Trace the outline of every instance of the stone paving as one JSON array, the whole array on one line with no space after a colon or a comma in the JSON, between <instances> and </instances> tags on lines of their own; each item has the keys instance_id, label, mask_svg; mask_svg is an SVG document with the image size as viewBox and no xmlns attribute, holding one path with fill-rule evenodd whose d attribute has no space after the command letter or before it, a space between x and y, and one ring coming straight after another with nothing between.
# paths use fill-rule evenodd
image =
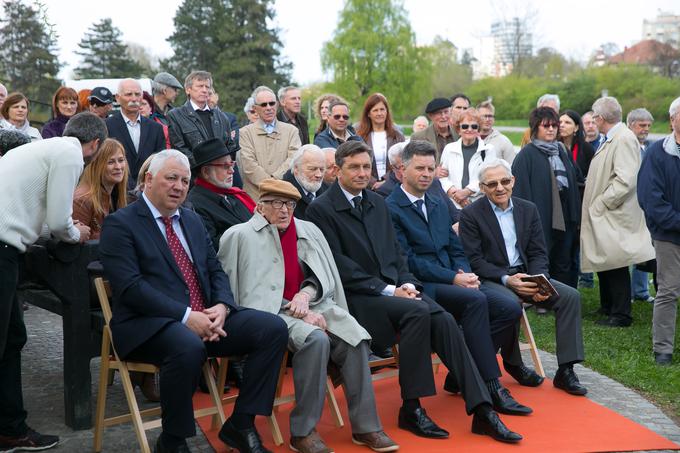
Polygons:
<instances>
[{"instance_id":1,"label":"stone paving","mask_svg":"<svg viewBox=\"0 0 680 453\"><path fill-rule=\"evenodd\" d=\"M64 424L63 394L62 339L62 317L36 307L32 306L25 313L25 320L30 338L23 352L23 381L25 405L29 415L28 422L36 431L60 435L61 444L52 451L69 453L92 451L93 435L91 430L73 431ZM635 392L607 377L578 365L576 371L581 381L589 390L588 397L675 442L680 444L680 428L658 408ZM134 431L129 423L105 429L103 452L130 452L139 451ZM118 391L111 392L107 402L107 414L122 414L127 407L122 390L118 385ZM197 426L197 436L191 439L189 445L194 453L214 452ZM552 377L557 368L556 356L541 351L541 356L546 373ZM91 360L91 372L93 377L92 406L94 411L99 360ZM153 444L160 430L149 432L149 440ZM145 399L140 393L137 398L143 408Z\"/></svg>"}]
</instances>

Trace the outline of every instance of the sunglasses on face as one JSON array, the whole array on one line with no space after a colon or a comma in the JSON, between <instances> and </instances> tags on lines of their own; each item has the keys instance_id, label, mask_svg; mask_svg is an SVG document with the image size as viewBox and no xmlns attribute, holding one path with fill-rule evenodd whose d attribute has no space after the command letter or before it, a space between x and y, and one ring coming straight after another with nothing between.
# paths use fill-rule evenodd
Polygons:
<instances>
[{"instance_id":1,"label":"sunglasses on face","mask_svg":"<svg viewBox=\"0 0 680 453\"><path fill-rule=\"evenodd\" d=\"M466 129L470 128L473 130L477 130L479 127L479 125L477 124L460 124L460 128L463 130L468 130Z\"/></svg>"},{"instance_id":2,"label":"sunglasses on face","mask_svg":"<svg viewBox=\"0 0 680 453\"><path fill-rule=\"evenodd\" d=\"M549 123L545 122L547 123L541 123L541 126L546 129L553 128L557 129L559 128L559 124L557 123Z\"/></svg>"},{"instance_id":3,"label":"sunglasses on face","mask_svg":"<svg viewBox=\"0 0 680 453\"><path fill-rule=\"evenodd\" d=\"M349 115L343 115L337 114L332 117L337 121L339 121L341 119L345 120L346 121L350 119Z\"/></svg>"},{"instance_id":4,"label":"sunglasses on face","mask_svg":"<svg viewBox=\"0 0 680 453\"><path fill-rule=\"evenodd\" d=\"M500 183L503 187L508 187L512 182L512 178L504 178L499 181L492 181L485 183L479 183L487 187L492 190L497 188Z\"/></svg>"},{"instance_id":5,"label":"sunglasses on face","mask_svg":"<svg viewBox=\"0 0 680 453\"><path fill-rule=\"evenodd\" d=\"M270 101L268 102L263 102L256 105L258 105L262 108L268 107L266 106L272 107L276 105L276 101Z\"/></svg>"}]
</instances>

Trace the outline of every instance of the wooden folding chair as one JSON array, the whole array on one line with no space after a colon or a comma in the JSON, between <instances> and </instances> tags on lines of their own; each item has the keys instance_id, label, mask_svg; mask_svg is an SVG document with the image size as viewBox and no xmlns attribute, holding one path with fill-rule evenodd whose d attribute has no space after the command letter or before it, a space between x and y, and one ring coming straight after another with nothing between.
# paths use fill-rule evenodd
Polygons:
<instances>
[{"instance_id":1,"label":"wooden folding chair","mask_svg":"<svg viewBox=\"0 0 680 453\"><path fill-rule=\"evenodd\" d=\"M140 411L138 405L129 373L133 371L148 373L154 373L159 371L159 367L148 363L132 362L120 360L112 343L112 335L109 325L112 315L109 299L111 293L109 284L100 277L95 280L95 285L105 321L102 340L101 363L94 433L94 451L99 453L102 449L102 438L104 428L126 422L132 421L139 444L142 453L150 453L146 431L161 426L161 419L157 418L144 422L141 417L159 416L161 412L160 406ZM118 370L130 412L116 417L105 418L105 409L108 386L108 376L110 370ZM225 418L220 397L208 360L203 366L203 373L214 406L194 411L194 417L198 418L215 414L221 423L225 422ZM226 377L226 360L224 366L224 373Z\"/></svg>"},{"instance_id":2,"label":"wooden folding chair","mask_svg":"<svg viewBox=\"0 0 680 453\"><path fill-rule=\"evenodd\" d=\"M526 312L523 308L522 311L522 316L520 320L520 324L526 343L520 343L520 350L529 350L534 364L535 370L540 376L544 378L546 377L538 351L528 319Z\"/></svg>"}]
</instances>

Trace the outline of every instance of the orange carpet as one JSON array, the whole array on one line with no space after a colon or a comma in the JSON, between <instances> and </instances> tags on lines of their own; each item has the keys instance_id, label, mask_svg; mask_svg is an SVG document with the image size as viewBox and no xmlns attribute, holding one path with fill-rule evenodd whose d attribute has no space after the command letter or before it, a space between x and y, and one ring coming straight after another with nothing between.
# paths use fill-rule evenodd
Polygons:
<instances>
[{"instance_id":1,"label":"orange carpet","mask_svg":"<svg viewBox=\"0 0 680 453\"><path fill-rule=\"evenodd\" d=\"M489 437L472 434L470 430L471 420L464 412L464 404L460 396L453 396L439 390L436 396L422 399L422 403L431 417L452 435L447 440L433 440L421 438L397 428L397 416L400 402L397 377L375 382L374 386L380 416L385 430L401 447L401 452L449 452L453 451L472 452L520 451L525 452L596 452L650 450L680 450L680 446L642 426L584 397L572 396L554 388L551 381L546 379L542 386L535 388L521 387L513 379L504 377L500 379L518 401L534 409L534 413L526 417L501 415L504 423L511 429L523 435L524 440L515 445L499 443ZM343 390L339 388L334 391L345 422L344 428L336 428L331 419L327 404L317 429L326 443L338 453L371 451L351 443L351 434ZM280 406L277 418L286 443L276 448L265 417L257 417L257 427L266 446L276 452L290 452L287 444L289 437L289 414L293 403ZM198 423L217 453L229 451L217 436L217 431L210 431L211 418L202 418ZM197 393L194 399L195 405L205 408L209 403L208 395ZM446 371L442 366L436 376L437 388L441 390ZM289 369L285 391L292 391L292 381ZM233 406L224 407L228 418Z\"/></svg>"}]
</instances>

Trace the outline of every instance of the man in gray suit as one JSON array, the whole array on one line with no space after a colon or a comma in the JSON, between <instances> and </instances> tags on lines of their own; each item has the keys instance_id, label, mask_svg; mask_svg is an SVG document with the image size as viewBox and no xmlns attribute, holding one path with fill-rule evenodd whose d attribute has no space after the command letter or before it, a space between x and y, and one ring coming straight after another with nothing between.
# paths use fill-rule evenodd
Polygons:
<instances>
[{"instance_id":1,"label":"man in gray suit","mask_svg":"<svg viewBox=\"0 0 680 453\"><path fill-rule=\"evenodd\" d=\"M218 255L224 269L228 271L235 299L240 305L277 314L287 323L289 334L289 349L294 352L292 363L296 405L290 416L291 441L290 446L293 451L309 453L324 453L331 452L315 429L323 410L329 359L337 366L347 397L353 442L381 452L395 451L400 447L384 433L377 413L368 360L370 334L349 314L340 278L330 248L320 230L312 223L293 218L294 207L300 199L300 192L290 182L272 179L266 179L259 184L260 197L255 213L249 222L231 227L221 238Z\"/></svg>"}]
</instances>

